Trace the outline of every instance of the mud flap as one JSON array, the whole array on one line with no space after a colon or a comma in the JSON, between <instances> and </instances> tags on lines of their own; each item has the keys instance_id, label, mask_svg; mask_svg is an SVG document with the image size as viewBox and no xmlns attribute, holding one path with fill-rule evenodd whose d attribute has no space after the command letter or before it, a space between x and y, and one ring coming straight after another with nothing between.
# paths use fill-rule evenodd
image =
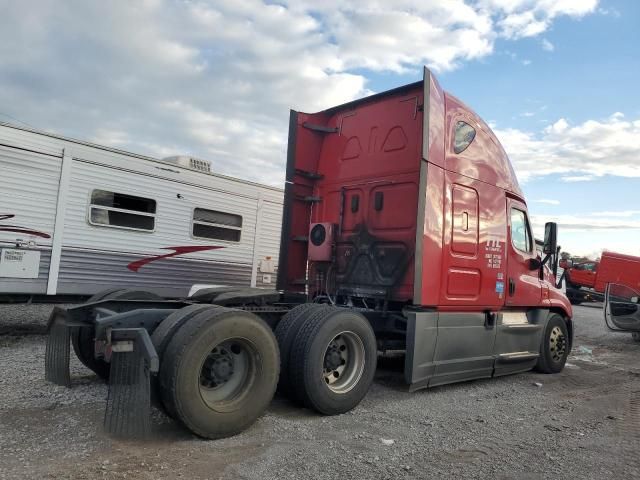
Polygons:
<instances>
[{"instance_id":1,"label":"mud flap","mask_svg":"<svg viewBox=\"0 0 640 480\"><path fill-rule=\"evenodd\" d=\"M438 312L407 312L406 354L405 359L405 380L409 385L409 390L413 391L429 387L429 381L433 376L435 372L435 364L434 359L436 347L438 320Z\"/></svg>"},{"instance_id":2,"label":"mud flap","mask_svg":"<svg viewBox=\"0 0 640 480\"><path fill-rule=\"evenodd\" d=\"M56 307L52 312L49 319L47 329L48 334L46 343L45 366L45 379L55 384L62 386L70 387L70 373L69 369L70 355L70 327L67 323L67 318L66 311L60 308Z\"/></svg>"},{"instance_id":3,"label":"mud flap","mask_svg":"<svg viewBox=\"0 0 640 480\"><path fill-rule=\"evenodd\" d=\"M149 435L151 426L150 419L151 408L150 387L150 373L158 371L159 363L158 356L147 331L143 328L115 329L111 331L111 346L112 350L108 397L105 411L104 426L106 432L117 437L136 438L144 438Z\"/></svg>"}]
</instances>

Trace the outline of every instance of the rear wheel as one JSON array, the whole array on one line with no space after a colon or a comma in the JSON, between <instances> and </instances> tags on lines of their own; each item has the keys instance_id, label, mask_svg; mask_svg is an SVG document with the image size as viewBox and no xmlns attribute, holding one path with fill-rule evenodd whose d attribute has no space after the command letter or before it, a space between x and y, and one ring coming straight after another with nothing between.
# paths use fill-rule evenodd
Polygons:
<instances>
[{"instance_id":1,"label":"rear wheel","mask_svg":"<svg viewBox=\"0 0 640 480\"><path fill-rule=\"evenodd\" d=\"M285 395L290 396L292 391L289 370L291 347L300 328L306 321L312 313L329 307L319 304L309 303L297 306L284 315L278 324L275 330L275 335L280 351L280 375L278 385L278 390Z\"/></svg>"},{"instance_id":2,"label":"rear wheel","mask_svg":"<svg viewBox=\"0 0 640 480\"><path fill-rule=\"evenodd\" d=\"M552 314L547 323L543 336L540 348L540 354L535 369L540 372L549 374L554 373L558 373L563 370L565 364L569 353L569 337L567 325L563 318L557 314Z\"/></svg>"},{"instance_id":3,"label":"rear wheel","mask_svg":"<svg viewBox=\"0 0 640 480\"><path fill-rule=\"evenodd\" d=\"M171 416L179 420L190 430L200 436L213 439L234 435L249 427L266 409L274 395L278 379L279 365L278 347L272 331L264 321L248 312L220 307L214 310L202 311L180 326L167 344L161 363L159 375L159 392L165 407Z\"/></svg>"},{"instance_id":4,"label":"rear wheel","mask_svg":"<svg viewBox=\"0 0 640 480\"><path fill-rule=\"evenodd\" d=\"M109 378L110 368L110 364L104 360L95 358L95 331L93 327L74 328L71 332L72 344L76 355L83 364L101 378L105 380ZM109 299L150 300L162 298L151 292L141 290L112 288L101 291L89 298L86 303L91 303Z\"/></svg>"},{"instance_id":5,"label":"rear wheel","mask_svg":"<svg viewBox=\"0 0 640 480\"><path fill-rule=\"evenodd\" d=\"M306 406L326 415L333 415L346 412L358 405L369 389L375 373L377 358L377 347L374 333L368 321L361 314L345 309L331 307L314 313L300 329L294 341L289 367L292 384L296 398Z\"/></svg>"},{"instance_id":6,"label":"rear wheel","mask_svg":"<svg viewBox=\"0 0 640 480\"><path fill-rule=\"evenodd\" d=\"M182 308L173 312L162 321L153 332L151 336L151 339L162 366L164 356L164 352L169 342L173 336L184 323L190 320L200 313L206 310L215 310L223 307L207 304L193 304ZM152 400L154 404L165 411L169 416L172 416L170 411L163 405L158 390L158 380L157 376L151 376L152 388Z\"/></svg>"}]
</instances>

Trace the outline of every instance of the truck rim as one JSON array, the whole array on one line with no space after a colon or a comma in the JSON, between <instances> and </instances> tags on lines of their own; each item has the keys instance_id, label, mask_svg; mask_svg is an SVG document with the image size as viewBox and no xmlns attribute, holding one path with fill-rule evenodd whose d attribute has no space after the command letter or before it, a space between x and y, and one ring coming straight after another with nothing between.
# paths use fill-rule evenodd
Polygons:
<instances>
[{"instance_id":1,"label":"truck rim","mask_svg":"<svg viewBox=\"0 0 640 480\"><path fill-rule=\"evenodd\" d=\"M363 373L365 364L365 351L363 342L356 333L349 331L343 331L336 335L329 343L325 351L323 362L323 378L329 389L336 393L343 394L348 392L356 386L360 379Z\"/></svg>"},{"instance_id":2,"label":"truck rim","mask_svg":"<svg viewBox=\"0 0 640 480\"><path fill-rule=\"evenodd\" d=\"M565 353L566 349L566 341L565 336L560 327L556 326L551 330L549 344L550 351L552 359L555 363L561 361Z\"/></svg>"},{"instance_id":3,"label":"truck rim","mask_svg":"<svg viewBox=\"0 0 640 480\"><path fill-rule=\"evenodd\" d=\"M199 392L204 402L212 409L218 411L229 411L234 409L233 405L248 393L255 380L257 367L257 353L254 347L247 340L239 338L232 338L215 345L203 361L199 378Z\"/></svg>"}]
</instances>

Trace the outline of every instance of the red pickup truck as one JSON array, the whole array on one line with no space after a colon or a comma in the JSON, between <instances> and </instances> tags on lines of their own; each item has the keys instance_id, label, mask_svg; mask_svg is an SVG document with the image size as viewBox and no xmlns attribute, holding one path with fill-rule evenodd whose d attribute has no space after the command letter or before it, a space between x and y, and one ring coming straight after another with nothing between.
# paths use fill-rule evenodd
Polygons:
<instances>
[{"instance_id":1,"label":"red pickup truck","mask_svg":"<svg viewBox=\"0 0 640 480\"><path fill-rule=\"evenodd\" d=\"M593 289L597 293L604 294L607 283L614 283L623 285L633 288L640 289L640 257L605 251L602 255L600 262L592 261L575 264L565 269L565 279L567 288L581 289L581 287Z\"/></svg>"},{"instance_id":2,"label":"red pickup truck","mask_svg":"<svg viewBox=\"0 0 640 480\"><path fill-rule=\"evenodd\" d=\"M583 262L571 265L570 261L562 260L559 265L565 269L564 274L565 284L568 297L573 304L578 304L587 300L593 300L600 301L604 299L604 295L608 284L614 284L626 287L640 292L640 257L604 251L599 262L593 261Z\"/></svg>"}]
</instances>

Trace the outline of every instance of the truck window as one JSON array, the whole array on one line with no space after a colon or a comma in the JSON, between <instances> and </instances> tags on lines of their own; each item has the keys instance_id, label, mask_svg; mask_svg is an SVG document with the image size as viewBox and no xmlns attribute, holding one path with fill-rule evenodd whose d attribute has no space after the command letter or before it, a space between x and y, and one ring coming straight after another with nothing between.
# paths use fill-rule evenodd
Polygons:
<instances>
[{"instance_id":1,"label":"truck window","mask_svg":"<svg viewBox=\"0 0 640 480\"><path fill-rule=\"evenodd\" d=\"M454 141L454 153L458 154L466 150L473 141L475 137L476 133L475 129L470 125L463 121L458 121L455 126Z\"/></svg>"},{"instance_id":2,"label":"truck window","mask_svg":"<svg viewBox=\"0 0 640 480\"><path fill-rule=\"evenodd\" d=\"M532 246L530 231L526 212L512 207L511 214L511 237L513 246L517 249L524 252L531 252Z\"/></svg>"},{"instance_id":3,"label":"truck window","mask_svg":"<svg viewBox=\"0 0 640 480\"><path fill-rule=\"evenodd\" d=\"M192 233L193 237L222 240L234 242L239 242L241 237L242 221L242 217L239 215L199 208L195 208L193 216Z\"/></svg>"},{"instance_id":4,"label":"truck window","mask_svg":"<svg viewBox=\"0 0 640 480\"><path fill-rule=\"evenodd\" d=\"M111 227L145 231L153 231L155 227L156 201L151 199L125 194L101 190L92 190L89 208L89 223L94 226Z\"/></svg>"}]
</instances>

